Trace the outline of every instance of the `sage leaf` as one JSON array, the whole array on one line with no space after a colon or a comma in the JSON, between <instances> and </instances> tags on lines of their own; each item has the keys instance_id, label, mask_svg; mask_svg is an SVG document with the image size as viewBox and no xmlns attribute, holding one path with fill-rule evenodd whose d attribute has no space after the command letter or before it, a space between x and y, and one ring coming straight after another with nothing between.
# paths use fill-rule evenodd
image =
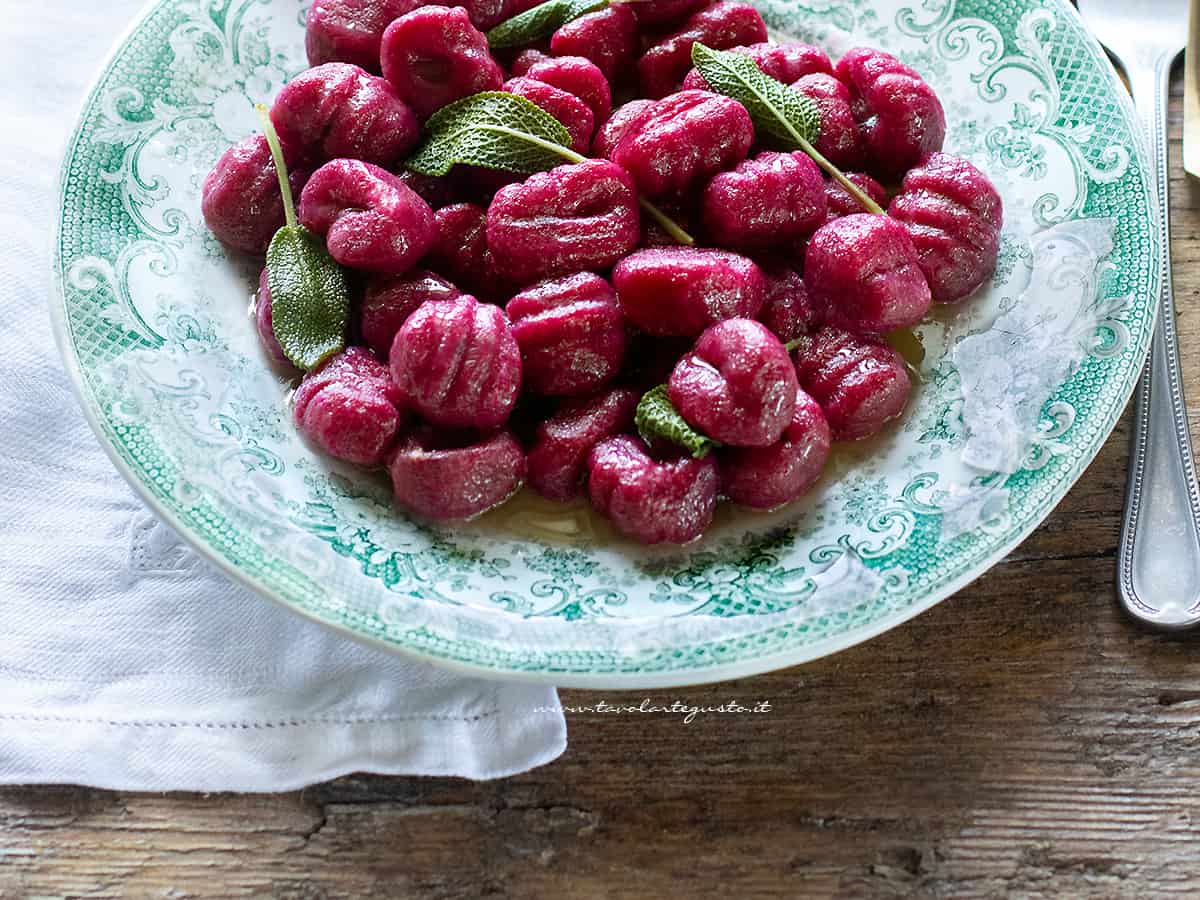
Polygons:
<instances>
[{"instance_id":1,"label":"sage leaf","mask_svg":"<svg viewBox=\"0 0 1200 900\"><path fill-rule=\"evenodd\" d=\"M777 144L792 149L802 149L801 144L814 142L820 134L820 111L813 100L763 73L748 55L714 50L699 42L693 45L691 53L693 63L713 91L735 99L748 110L758 135L768 137Z\"/></svg>"},{"instance_id":2,"label":"sage leaf","mask_svg":"<svg viewBox=\"0 0 1200 900\"><path fill-rule=\"evenodd\" d=\"M491 48L497 49L526 46L548 36L565 24L585 14L607 8L610 0L548 0L505 21L488 31L486 37Z\"/></svg>"},{"instance_id":3,"label":"sage leaf","mask_svg":"<svg viewBox=\"0 0 1200 900\"><path fill-rule=\"evenodd\" d=\"M669 400L667 385L660 385L647 392L640 401L635 413L635 424L639 433L647 443L662 439L684 447L696 458L705 458L719 444L691 427Z\"/></svg>"},{"instance_id":4,"label":"sage leaf","mask_svg":"<svg viewBox=\"0 0 1200 900\"><path fill-rule=\"evenodd\" d=\"M754 124L757 135L783 148L802 151L848 191L869 213L884 214L884 210L812 146L820 135L821 121L819 108L812 99L763 73L749 56L736 53L714 50L698 42L691 49L692 61L712 90L736 100L746 108Z\"/></svg>"},{"instance_id":5,"label":"sage leaf","mask_svg":"<svg viewBox=\"0 0 1200 900\"><path fill-rule=\"evenodd\" d=\"M280 142L266 107L260 104L257 108L270 149L280 184L286 223L274 236L267 250L267 278L271 299L272 329L284 353L293 364L305 371L310 371L344 348L350 309L350 292L345 272L329 254L322 238L298 224L287 170Z\"/></svg>"},{"instance_id":6,"label":"sage leaf","mask_svg":"<svg viewBox=\"0 0 1200 900\"><path fill-rule=\"evenodd\" d=\"M552 116L527 99L506 92L483 92L459 100L440 109L426 123L426 140L405 165L418 174L434 176L446 175L455 164L479 166L522 174L529 174L553 168L564 161L581 162L586 159L570 149L571 137L565 126Z\"/></svg>"},{"instance_id":7,"label":"sage leaf","mask_svg":"<svg viewBox=\"0 0 1200 900\"><path fill-rule=\"evenodd\" d=\"M530 174L550 169L565 162L583 163L588 159L570 149L571 137L565 126L548 113L525 98L504 92L483 92L459 100L442 108L425 123L426 140L406 163L407 168L419 174L434 176L446 175L456 164L478 166L521 174ZM643 197L638 202L679 244L692 245L695 240L663 212Z\"/></svg>"},{"instance_id":8,"label":"sage leaf","mask_svg":"<svg viewBox=\"0 0 1200 900\"><path fill-rule=\"evenodd\" d=\"M303 371L310 371L345 348L345 339L350 308L350 294L344 270L329 256L322 238L302 226L285 226L278 231L270 243L267 254L268 285L271 296L271 320L274 333L287 358Z\"/></svg>"}]
</instances>

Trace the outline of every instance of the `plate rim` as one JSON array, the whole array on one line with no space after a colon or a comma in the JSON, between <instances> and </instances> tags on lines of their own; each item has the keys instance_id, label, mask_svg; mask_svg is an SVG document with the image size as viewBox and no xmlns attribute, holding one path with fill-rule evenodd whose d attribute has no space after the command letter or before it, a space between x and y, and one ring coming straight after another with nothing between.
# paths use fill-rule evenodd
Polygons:
<instances>
[{"instance_id":1,"label":"plate rim","mask_svg":"<svg viewBox=\"0 0 1200 900\"><path fill-rule=\"evenodd\" d=\"M801 646L701 668L671 669L655 672L619 672L595 673L497 668L443 656L359 631L344 622L332 620L280 595L274 587L221 556L154 493L117 450L109 438L81 366L68 323L61 253L64 219L60 213L52 233L50 317L54 339L75 396L102 449L140 500L187 542L190 548L234 582L296 615L364 645L463 675L513 683L549 684L565 688L627 691L695 686L741 679L812 662L869 641L915 618L954 595L993 569L1046 521L1103 450L1124 413L1144 371L1160 307L1152 298L1146 320L1146 339L1138 354L1140 359L1097 435L1093 449L1083 455L1077 469L1055 485L1055 500L985 558L906 608L882 617L868 625ZM56 191L56 209L61 212L70 164L84 129L85 119L122 50L149 17L175 0L147 0L117 37L84 92L63 148ZM1153 222L1158 201L1144 164L1148 154L1144 125L1108 56L1068 0L1042 0L1070 18L1091 48L1131 128L1138 170ZM1161 271L1151 266L1149 287L1161 289Z\"/></svg>"}]
</instances>

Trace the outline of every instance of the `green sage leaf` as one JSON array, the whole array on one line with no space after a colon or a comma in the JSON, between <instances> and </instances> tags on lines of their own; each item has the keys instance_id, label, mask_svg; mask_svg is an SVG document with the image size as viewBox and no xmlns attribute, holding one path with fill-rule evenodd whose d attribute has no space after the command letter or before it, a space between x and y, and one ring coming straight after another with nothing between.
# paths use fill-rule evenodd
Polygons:
<instances>
[{"instance_id":1,"label":"green sage leaf","mask_svg":"<svg viewBox=\"0 0 1200 900\"><path fill-rule=\"evenodd\" d=\"M456 164L478 166L521 174L530 174L551 169L565 162L582 164L587 158L570 149L571 136L563 124L529 100L506 92L481 92L443 107L426 122L426 141L405 164L411 171L432 176L446 175ZM656 218L678 243L691 246L695 239L649 201L639 198L640 205Z\"/></svg>"},{"instance_id":2,"label":"green sage leaf","mask_svg":"<svg viewBox=\"0 0 1200 900\"><path fill-rule=\"evenodd\" d=\"M687 449L696 459L705 457L719 444L691 427L669 400L667 385L660 385L647 392L640 401L635 414L635 423L640 435L648 444L659 438L679 445Z\"/></svg>"},{"instance_id":3,"label":"green sage leaf","mask_svg":"<svg viewBox=\"0 0 1200 900\"><path fill-rule=\"evenodd\" d=\"M820 134L821 124L820 112L814 100L764 74L747 55L715 50L696 42L691 51L692 61L712 90L736 100L749 111L757 134L786 149L802 151L847 191L867 212L882 215L885 211L813 146Z\"/></svg>"},{"instance_id":4,"label":"green sage leaf","mask_svg":"<svg viewBox=\"0 0 1200 900\"><path fill-rule=\"evenodd\" d=\"M310 371L344 348L350 308L349 289L345 272L328 253L324 240L298 224L284 156L278 135L265 105L257 104L256 110L272 155L281 192L286 224L274 236L267 250L267 275L271 301L272 330L287 358L301 370Z\"/></svg>"},{"instance_id":5,"label":"green sage leaf","mask_svg":"<svg viewBox=\"0 0 1200 900\"><path fill-rule=\"evenodd\" d=\"M486 36L491 48L497 49L526 46L551 35L563 25L585 14L607 8L610 0L548 0L505 21L488 31Z\"/></svg>"},{"instance_id":6,"label":"green sage leaf","mask_svg":"<svg viewBox=\"0 0 1200 900\"><path fill-rule=\"evenodd\" d=\"M350 294L345 272L330 256L321 237L301 226L285 226L276 233L267 252L268 286L271 294L273 330L286 356L301 370L310 371L344 349L350 306Z\"/></svg>"},{"instance_id":7,"label":"green sage leaf","mask_svg":"<svg viewBox=\"0 0 1200 900\"><path fill-rule=\"evenodd\" d=\"M565 126L548 113L527 99L506 92L483 92L459 100L440 109L426 123L426 140L406 164L409 169L420 174L435 176L446 175L455 164L479 166L522 174L544 171L568 161L581 163L585 158L570 150L571 138Z\"/></svg>"},{"instance_id":8,"label":"green sage leaf","mask_svg":"<svg viewBox=\"0 0 1200 900\"><path fill-rule=\"evenodd\" d=\"M693 63L713 91L735 99L748 110L758 135L768 137L776 143L789 149L806 150L820 135L820 111L813 100L763 73L749 56L712 49L699 42L693 45L691 53Z\"/></svg>"}]
</instances>

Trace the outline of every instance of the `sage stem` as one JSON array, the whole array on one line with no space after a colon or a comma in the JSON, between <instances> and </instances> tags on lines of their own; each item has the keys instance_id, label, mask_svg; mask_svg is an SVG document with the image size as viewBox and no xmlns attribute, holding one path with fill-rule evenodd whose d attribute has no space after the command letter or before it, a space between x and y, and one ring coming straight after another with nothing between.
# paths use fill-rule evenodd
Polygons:
<instances>
[{"instance_id":1,"label":"sage stem","mask_svg":"<svg viewBox=\"0 0 1200 900\"><path fill-rule=\"evenodd\" d=\"M293 194L291 189L290 180L279 137L270 117L268 107L260 102L255 108L263 126L263 131L272 155L280 187L284 208L286 225L290 228L298 227Z\"/></svg>"}]
</instances>

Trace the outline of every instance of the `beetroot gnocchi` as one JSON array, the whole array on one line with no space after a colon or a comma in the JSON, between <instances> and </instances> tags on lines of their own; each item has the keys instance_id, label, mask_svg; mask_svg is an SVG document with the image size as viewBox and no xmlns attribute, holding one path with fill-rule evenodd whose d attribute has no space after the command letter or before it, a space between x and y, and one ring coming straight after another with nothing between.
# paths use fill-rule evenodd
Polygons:
<instances>
[{"instance_id":1,"label":"beetroot gnocchi","mask_svg":"<svg viewBox=\"0 0 1200 900\"><path fill-rule=\"evenodd\" d=\"M519 283L579 271L607 269L632 250L638 240L639 220L636 190L628 172L606 161L590 160L530 176L526 181L501 189L490 204L487 215L487 244L501 272Z\"/></svg>"},{"instance_id":2,"label":"beetroot gnocchi","mask_svg":"<svg viewBox=\"0 0 1200 900\"><path fill-rule=\"evenodd\" d=\"M799 500L819 482L834 442L870 439L903 414L914 389L913 375L886 335L921 323L932 303L956 303L981 288L996 268L1003 217L1001 198L983 171L944 150L946 116L933 88L908 64L881 50L857 47L834 62L820 46L770 40L758 10L737 0L648 0L616 3L540 30L491 29L540 4L533 0L469 0L444 7L411 0L315 0L308 14L306 44L310 65L277 95L262 135L233 147L220 158L203 185L202 212L211 233L230 250L268 258L259 280L253 323L268 359L298 379L292 401L295 426L314 448L348 464L387 472L398 509L439 523L470 520L505 502L525 485L552 502L587 502L623 536L644 544L685 544L704 535L722 498L749 510L774 510ZM297 352L297 280L277 270L275 238L294 227L342 280L336 336L320 359ZM801 104L815 116L809 143L784 132L712 62L715 58L765 94ZM490 105L487 119L474 122L465 110ZM295 217L276 167L285 165Z\"/></svg>"},{"instance_id":3,"label":"beetroot gnocchi","mask_svg":"<svg viewBox=\"0 0 1200 900\"><path fill-rule=\"evenodd\" d=\"M716 505L720 478L716 460L711 456L701 459L679 456L663 460L654 459L641 441L629 436L619 436L600 443L591 450L588 460L588 483L592 503L600 513L610 519L617 531L644 544L685 544L701 536L712 520Z\"/></svg>"},{"instance_id":4,"label":"beetroot gnocchi","mask_svg":"<svg viewBox=\"0 0 1200 900\"><path fill-rule=\"evenodd\" d=\"M766 510L776 509L794 501L805 494L821 476L830 451L832 436L822 408L807 394L801 390L797 392L792 417L779 440L765 447L722 449L719 458L723 492L732 501L750 508Z\"/></svg>"},{"instance_id":5,"label":"beetroot gnocchi","mask_svg":"<svg viewBox=\"0 0 1200 900\"><path fill-rule=\"evenodd\" d=\"M473 203L458 203L444 207L435 213L437 236L428 259L433 268L470 293L487 300L502 298L508 285L500 272L494 256L487 242L487 210Z\"/></svg>"},{"instance_id":6,"label":"beetroot gnocchi","mask_svg":"<svg viewBox=\"0 0 1200 900\"><path fill-rule=\"evenodd\" d=\"M409 316L429 300L455 300L462 294L455 285L433 272L417 269L400 276L374 276L367 282L359 309L359 332L364 343L382 360L387 360L395 337Z\"/></svg>"},{"instance_id":7,"label":"beetroot gnocchi","mask_svg":"<svg viewBox=\"0 0 1200 900\"><path fill-rule=\"evenodd\" d=\"M512 323L513 334L522 353L524 386L534 393L559 396L579 395L599 388L617 376L623 362L626 344L625 324L616 293L606 280L590 272L542 282L517 293L507 304L506 311Z\"/></svg>"},{"instance_id":8,"label":"beetroot gnocchi","mask_svg":"<svg viewBox=\"0 0 1200 900\"><path fill-rule=\"evenodd\" d=\"M886 177L894 177L901 174L928 154L942 149L946 128L944 111L936 94L917 72L886 52L868 48L857 48L848 52L837 64L836 75L851 93L851 107L858 122L874 170Z\"/></svg>"},{"instance_id":9,"label":"beetroot gnocchi","mask_svg":"<svg viewBox=\"0 0 1200 900\"><path fill-rule=\"evenodd\" d=\"M349 158L388 167L399 163L416 146L420 127L416 116L386 80L369 74L359 67L344 63L329 63L308 70L289 83L279 94L271 111L271 118L284 144L303 149L307 156L324 160Z\"/></svg>"},{"instance_id":10,"label":"beetroot gnocchi","mask_svg":"<svg viewBox=\"0 0 1200 900\"><path fill-rule=\"evenodd\" d=\"M825 183L815 163L804 153L763 153L711 178L702 194L703 216L707 233L716 244L744 251L767 250L773 247L788 245L808 237L824 222L827 214Z\"/></svg>"},{"instance_id":11,"label":"beetroot gnocchi","mask_svg":"<svg viewBox=\"0 0 1200 900\"><path fill-rule=\"evenodd\" d=\"M308 181L301 196L299 210L300 222L315 233L325 236L331 256L344 266L382 274L402 274L414 266L433 246L437 234L433 212L423 200L397 177L375 165L341 158L322 166Z\"/></svg>"},{"instance_id":12,"label":"beetroot gnocchi","mask_svg":"<svg viewBox=\"0 0 1200 900\"><path fill-rule=\"evenodd\" d=\"M694 12L706 6L706 0L648 0L650 1L631 5L640 26L652 28L660 28L679 22Z\"/></svg>"},{"instance_id":13,"label":"beetroot gnocchi","mask_svg":"<svg viewBox=\"0 0 1200 900\"><path fill-rule=\"evenodd\" d=\"M380 68L380 48L384 31L391 22L419 6L422 0L315 0L306 17L306 48L309 64L315 67L334 62L350 63L378 75Z\"/></svg>"},{"instance_id":14,"label":"beetroot gnocchi","mask_svg":"<svg viewBox=\"0 0 1200 900\"><path fill-rule=\"evenodd\" d=\"M619 3L568 22L558 29L551 38L550 49L555 57L579 56L589 59L611 81L616 80L624 67L632 63L637 54L639 46L638 21L631 4Z\"/></svg>"},{"instance_id":15,"label":"beetroot gnocchi","mask_svg":"<svg viewBox=\"0 0 1200 900\"><path fill-rule=\"evenodd\" d=\"M585 57L562 56L535 62L520 74L570 93L584 102L592 113L594 126L599 126L608 120L612 110L612 97L611 86L602 71L591 61Z\"/></svg>"},{"instance_id":16,"label":"beetroot gnocchi","mask_svg":"<svg viewBox=\"0 0 1200 900\"><path fill-rule=\"evenodd\" d=\"M766 286L763 305L758 318L780 341L790 342L819 328L823 321L823 312L806 287L801 271L786 262L776 261L762 266Z\"/></svg>"},{"instance_id":17,"label":"beetroot gnocchi","mask_svg":"<svg viewBox=\"0 0 1200 900\"><path fill-rule=\"evenodd\" d=\"M821 129L815 148L834 164L845 170L854 170L863 167L866 162L866 147L851 105L851 95L849 87L830 72L817 71L800 76L792 85L792 89L810 98L816 105L821 117Z\"/></svg>"},{"instance_id":18,"label":"beetroot gnocchi","mask_svg":"<svg viewBox=\"0 0 1200 900\"><path fill-rule=\"evenodd\" d=\"M391 376L410 406L431 424L454 428L491 428L505 423L515 406L521 383L521 355L507 318L501 310L466 294L451 300L427 301L406 319L393 341L389 357Z\"/></svg>"},{"instance_id":19,"label":"beetroot gnocchi","mask_svg":"<svg viewBox=\"0 0 1200 900\"><path fill-rule=\"evenodd\" d=\"M861 213L837 218L820 228L809 243L805 258L805 283L810 295L825 310L828 321L854 332L878 334L917 324L928 310L931 300L930 287L918 264L917 251L907 230L892 218Z\"/></svg>"},{"instance_id":20,"label":"beetroot gnocchi","mask_svg":"<svg viewBox=\"0 0 1200 900\"><path fill-rule=\"evenodd\" d=\"M942 303L955 302L971 294L993 273L997 262L1002 215L1001 199L995 189L981 172L965 160L942 153L932 153L905 176L901 189L889 208L890 215L906 227L917 251L918 263L930 286L934 301Z\"/></svg>"},{"instance_id":21,"label":"beetroot gnocchi","mask_svg":"<svg viewBox=\"0 0 1200 900\"><path fill-rule=\"evenodd\" d=\"M646 99L636 99L627 102L615 110L598 130L593 142L593 156L604 158L609 158L627 130L644 112L654 105L654 101Z\"/></svg>"},{"instance_id":22,"label":"beetroot gnocchi","mask_svg":"<svg viewBox=\"0 0 1200 900\"><path fill-rule=\"evenodd\" d=\"M478 92L499 89L504 81L502 69L490 54L486 38L472 23L466 10L459 7L423 6L391 22L381 40L381 66L384 77L394 85L397 92L420 116L427 117L446 104Z\"/></svg>"},{"instance_id":23,"label":"beetroot gnocchi","mask_svg":"<svg viewBox=\"0 0 1200 900\"><path fill-rule=\"evenodd\" d=\"M398 506L420 516L439 521L469 520L503 503L519 490L525 478L526 460L523 448L511 431L502 429L485 436L474 433L438 430L426 425L418 428L400 442L390 456L387 466Z\"/></svg>"},{"instance_id":24,"label":"beetroot gnocchi","mask_svg":"<svg viewBox=\"0 0 1200 900\"><path fill-rule=\"evenodd\" d=\"M833 69L828 55L818 47L798 42L778 44L769 41L750 45L730 48L731 52L743 54L754 60L760 71L772 78L786 84L791 84L808 75L816 73L832 74ZM693 68L685 77L681 89L693 89L710 90L708 84L698 70Z\"/></svg>"},{"instance_id":25,"label":"beetroot gnocchi","mask_svg":"<svg viewBox=\"0 0 1200 900\"><path fill-rule=\"evenodd\" d=\"M387 368L362 348L353 347L330 361L320 370L305 377L294 396L294 416L300 431L333 457L361 465L375 465L382 462L400 430L403 398L389 377Z\"/></svg>"},{"instance_id":26,"label":"beetroot gnocchi","mask_svg":"<svg viewBox=\"0 0 1200 900\"><path fill-rule=\"evenodd\" d=\"M766 286L761 270L751 259L731 252L690 248L673 247L641 250L622 259L613 270L613 279L626 317L641 330L659 336L697 336L709 326L730 318L754 318L761 308Z\"/></svg>"},{"instance_id":27,"label":"beetroot gnocchi","mask_svg":"<svg viewBox=\"0 0 1200 900\"><path fill-rule=\"evenodd\" d=\"M851 215L862 212L862 207L843 185L831 179L824 184L827 201L826 222L839 217ZM888 195L886 190L877 180L863 173L846 172L846 178L878 205L884 208L888 207Z\"/></svg>"},{"instance_id":28,"label":"beetroot gnocchi","mask_svg":"<svg viewBox=\"0 0 1200 900\"><path fill-rule=\"evenodd\" d=\"M285 223L284 207L280 188L266 139L257 135L227 150L206 178L202 190L202 214L208 228L219 241L234 250L257 255L264 254L273 236ZM289 181L294 194L304 187L310 172L301 164L302 156L296 148L286 144L283 149L290 172Z\"/></svg>"},{"instance_id":29,"label":"beetroot gnocchi","mask_svg":"<svg viewBox=\"0 0 1200 900\"><path fill-rule=\"evenodd\" d=\"M564 125L571 136L572 148L579 153L586 153L590 146L595 124L595 117L590 107L577 96L569 91L532 77L523 76L511 79L503 85L503 90L526 98L544 110Z\"/></svg>"},{"instance_id":30,"label":"beetroot gnocchi","mask_svg":"<svg viewBox=\"0 0 1200 900\"><path fill-rule=\"evenodd\" d=\"M750 319L729 319L707 329L697 341L692 351L680 360L669 378L669 398L685 420L714 440L729 446L758 447L774 444L781 436L792 416L798 383L785 347L764 325Z\"/></svg>"},{"instance_id":31,"label":"beetroot gnocchi","mask_svg":"<svg viewBox=\"0 0 1200 900\"><path fill-rule=\"evenodd\" d=\"M650 97L663 97L677 89L690 68L692 46L698 42L719 50L762 42L767 40L766 26L758 10L746 3L719 2L693 13L678 30L663 38L643 54L638 63L638 75L642 93Z\"/></svg>"},{"instance_id":32,"label":"beetroot gnocchi","mask_svg":"<svg viewBox=\"0 0 1200 900\"><path fill-rule=\"evenodd\" d=\"M697 180L709 177L744 160L754 139L753 125L746 108L734 100L704 91L682 91L641 109L639 114L630 118L609 152L609 158L630 173L638 188L649 195L659 195L687 187Z\"/></svg>"},{"instance_id":33,"label":"beetroot gnocchi","mask_svg":"<svg viewBox=\"0 0 1200 900\"><path fill-rule=\"evenodd\" d=\"M529 482L535 491L549 499L565 502L580 494L585 479L587 458L592 448L604 440L629 431L634 423L635 410L641 393L625 388L616 388L600 394L581 396L568 401L538 427L528 456Z\"/></svg>"},{"instance_id":34,"label":"beetroot gnocchi","mask_svg":"<svg viewBox=\"0 0 1200 900\"><path fill-rule=\"evenodd\" d=\"M835 440L860 440L877 434L889 422L903 412L911 390L911 382L900 354L878 338L853 334L828 327L800 340L794 356L799 385L821 406Z\"/></svg>"}]
</instances>

